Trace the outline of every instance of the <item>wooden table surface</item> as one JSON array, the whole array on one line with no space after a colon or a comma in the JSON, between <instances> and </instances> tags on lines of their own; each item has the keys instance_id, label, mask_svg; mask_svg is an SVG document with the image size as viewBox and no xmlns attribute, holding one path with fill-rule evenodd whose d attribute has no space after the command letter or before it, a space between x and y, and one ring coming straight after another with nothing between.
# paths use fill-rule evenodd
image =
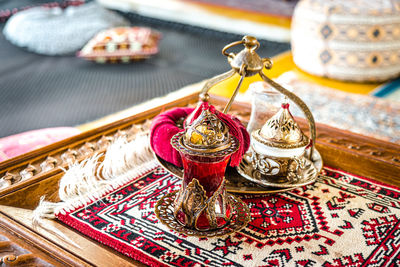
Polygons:
<instances>
[{"instance_id":1,"label":"wooden table surface","mask_svg":"<svg viewBox=\"0 0 400 267\"><path fill-rule=\"evenodd\" d=\"M127 118L125 113L121 114L122 119L116 120L117 116L87 127L88 130L79 135L0 163L0 176L15 182L11 186L0 190L0 244L0 255L5 263L9 258L15 263L26 263L26 266L48 265L65 266L124 266L141 264L80 234L57 221L46 220L45 224L51 225L60 230L81 247L79 248L42 229L35 230L32 224L32 210L37 206L40 196L45 195L47 200L58 202L58 183L63 174L62 168L67 168L69 160L81 161L94 153L105 151L104 144L121 135L128 135L141 124L166 109L177 106L183 106L196 103L198 97L196 91L192 92L186 88L187 95L183 97L183 91L169 98L153 102L153 106L147 105L135 110L131 110ZM373 139L320 124L317 127L317 139L316 146L323 158L325 165L394 185L400 186L400 146L395 144ZM248 119L250 112L250 105L241 103L235 103L233 113L244 120ZM215 97L210 100L216 105L223 105L227 99ZM306 127L305 122L299 119L300 127Z\"/></svg>"}]
</instances>

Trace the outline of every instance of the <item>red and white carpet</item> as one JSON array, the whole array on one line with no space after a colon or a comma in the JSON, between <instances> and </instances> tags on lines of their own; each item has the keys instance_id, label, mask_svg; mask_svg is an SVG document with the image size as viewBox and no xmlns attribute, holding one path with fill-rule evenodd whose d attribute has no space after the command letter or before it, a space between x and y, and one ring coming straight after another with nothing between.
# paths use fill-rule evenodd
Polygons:
<instances>
[{"instance_id":1,"label":"red and white carpet","mask_svg":"<svg viewBox=\"0 0 400 267\"><path fill-rule=\"evenodd\" d=\"M155 165L152 169L113 191L102 196L100 200L92 202L86 206L64 208L56 215L58 219L86 235L140 262L153 266L347 266L400 266L400 190L396 188L329 168L325 168L316 183L284 193L262 196L247 195L243 200L249 205L252 219L248 226L239 232L222 237L208 238L189 237L170 230L160 223L154 213L154 207L158 199L167 193L179 188L180 180L164 171L161 167Z\"/></svg>"}]
</instances>

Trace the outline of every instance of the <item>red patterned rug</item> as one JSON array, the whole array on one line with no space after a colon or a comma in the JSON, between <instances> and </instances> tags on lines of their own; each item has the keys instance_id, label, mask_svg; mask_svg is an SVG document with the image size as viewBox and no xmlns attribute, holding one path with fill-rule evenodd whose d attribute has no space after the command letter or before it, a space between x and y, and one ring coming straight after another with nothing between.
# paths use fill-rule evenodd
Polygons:
<instances>
[{"instance_id":1,"label":"red patterned rug","mask_svg":"<svg viewBox=\"0 0 400 267\"><path fill-rule=\"evenodd\" d=\"M86 235L140 262L153 266L325 266L400 266L400 190L396 188L329 168L325 168L316 183L287 192L264 196L247 196L244 200L250 207L252 219L248 226L239 232L222 237L206 238L188 237L168 229L158 221L153 211L157 200L165 194L179 188L180 180L164 171L161 167L155 165L152 170L134 178L128 183L105 195L100 200L72 209L66 208L57 214L57 218Z\"/></svg>"}]
</instances>

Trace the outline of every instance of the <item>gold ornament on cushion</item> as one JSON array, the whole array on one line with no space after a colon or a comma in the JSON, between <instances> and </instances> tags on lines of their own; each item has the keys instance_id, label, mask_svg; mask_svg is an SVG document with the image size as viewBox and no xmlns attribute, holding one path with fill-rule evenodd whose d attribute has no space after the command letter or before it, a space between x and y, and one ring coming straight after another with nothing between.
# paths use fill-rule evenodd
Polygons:
<instances>
[{"instance_id":1,"label":"gold ornament on cushion","mask_svg":"<svg viewBox=\"0 0 400 267\"><path fill-rule=\"evenodd\" d=\"M186 128L185 133L185 137L183 140L183 144L193 149L208 150L210 149L215 150L215 149L220 150L226 149L230 144L229 129L222 121L218 119L216 115L207 110L204 110L199 117L195 120Z\"/></svg>"}]
</instances>

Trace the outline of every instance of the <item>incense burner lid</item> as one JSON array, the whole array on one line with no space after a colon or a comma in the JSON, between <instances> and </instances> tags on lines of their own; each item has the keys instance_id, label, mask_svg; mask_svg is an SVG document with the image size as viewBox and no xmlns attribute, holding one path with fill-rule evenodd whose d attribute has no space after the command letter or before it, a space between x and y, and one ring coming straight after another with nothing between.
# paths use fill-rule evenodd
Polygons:
<instances>
[{"instance_id":1,"label":"incense burner lid","mask_svg":"<svg viewBox=\"0 0 400 267\"><path fill-rule=\"evenodd\" d=\"M289 110L289 104L283 104L279 111L266 122L261 129L253 131L252 136L256 142L269 147L285 149L292 149L304 147L309 144L309 139L302 131L294 119Z\"/></svg>"},{"instance_id":2,"label":"incense burner lid","mask_svg":"<svg viewBox=\"0 0 400 267\"><path fill-rule=\"evenodd\" d=\"M234 153L239 147L239 143L237 139L229 133L229 127L214 114L206 109L202 111L199 117L194 120L190 125L186 126L185 131L176 135L171 139L171 143L175 148L181 152L201 156L219 157L228 155Z\"/></svg>"}]
</instances>

